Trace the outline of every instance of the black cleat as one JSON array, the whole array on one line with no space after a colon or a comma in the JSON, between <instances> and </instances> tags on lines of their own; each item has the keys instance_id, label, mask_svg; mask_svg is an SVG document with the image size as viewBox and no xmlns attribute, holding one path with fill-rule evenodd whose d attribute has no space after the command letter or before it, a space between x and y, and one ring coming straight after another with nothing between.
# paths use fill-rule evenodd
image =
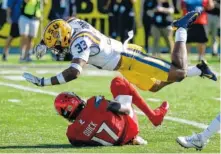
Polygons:
<instances>
[{"instance_id":1,"label":"black cleat","mask_svg":"<svg viewBox=\"0 0 221 154\"><path fill-rule=\"evenodd\" d=\"M200 76L202 77L206 77L212 80L217 81L217 77L216 76L211 70L208 66L206 62L203 60L200 61L202 62L196 65L202 72Z\"/></svg>"},{"instance_id":2,"label":"black cleat","mask_svg":"<svg viewBox=\"0 0 221 154\"><path fill-rule=\"evenodd\" d=\"M199 11L190 11L192 12L188 12L186 15L179 19L173 22L172 25L173 29L177 29L181 27L187 29L185 28L189 28L189 27L197 18L198 17L200 16L201 12Z\"/></svg>"}]
</instances>

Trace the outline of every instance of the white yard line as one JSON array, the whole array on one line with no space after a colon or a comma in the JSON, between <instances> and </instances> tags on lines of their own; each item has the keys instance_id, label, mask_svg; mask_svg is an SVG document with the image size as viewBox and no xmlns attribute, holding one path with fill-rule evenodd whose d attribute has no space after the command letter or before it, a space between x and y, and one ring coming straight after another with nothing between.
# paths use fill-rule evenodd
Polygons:
<instances>
[{"instance_id":1,"label":"white yard line","mask_svg":"<svg viewBox=\"0 0 221 154\"><path fill-rule=\"evenodd\" d=\"M53 92L48 91L35 88L28 87L16 84L13 84L0 82L0 83L1 86L5 86L13 88L22 90L27 91L38 93L49 95L55 96L59 93ZM168 120L173 121L179 123L190 125L195 127L204 129L207 128L207 125L193 121L188 120L174 117L166 116L165 119ZM138 114L143 115L145 115L140 111L136 111Z\"/></svg>"},{"instance_id":2,"label":"white yard line","mask_svg":"<svg viewBox=\"0 0 221 154\"><path fill-rule=\"evenodd\" d=\"M4 75L11 74L9 75L14 74L21 74L25 71L19 70L2 70L4 71L0 71L0 75Z\"/></svg>"},{"instance_id":3,"label":"white yard line","mask_svg":"<svg viewBox=\"0 0 221 154\"><path fill-rule=\"evenodd\" d=\"M211 98L220 102L221 100L221 98L214 98L216 97L213 98Z\"/></svg>"},{"instance_id":4,"label":"white yard line","mask_svg":"<svg viewBox=\"0 0 221 154\"><path fill-rule=\"evenodd\" d=\"M97 71L99 70L91 70L87 69L81 72L83 73L80 75L85 76L114 76L119 74L119 72L107 71L103 70ZM28 71L16 70L8 70L4 71L0 71L0 75L21 75L25 72L29 72ZM57 74L61 72L63 70L38 70L34 72L37 74L38 74L42 75L50 73L53 74Z\"/></svg>"},{"instance_id":5,"label":"white yard line","mask_svg":"<svg viewBox=\"0 0 221 154\"><path fill-rule=\"evenodd\" d=\"M160 102L161 100L157 98L147 98L147 101L152 102Z\"/></svg>"},{"instance_id":6,"label":"white yard line","mask_svg":"<svg viewBox=\"0 0 221 154\"><path fill-rule=\"evenodd\" d=\"M8 80L19 81L25 81L24 77L21 76L23 75L5 75L7 76L3 76L1 77Z\"/></svg>"},{"instance_id":7,"label":"white yard line","mask_svg":"<svg viewBox=\"0 0 221 154\"><path fill-rule=\"evenodd\" d=\"M0 85L10 87L17 89L24 90L24 91L28 91L38 93L50 95L57 96L58 93L54 92L50 92L48 91L35 88L27 87L21 85L15 84L6 83L0 82Z\"/></svg>"},{"instance_id":8,"label":"white yard line","mask_svg":"<svg viewBox=\"0 0 221 154\"><path fill-rule=\"evenodd\" d=\"M20 103L22 101L18 99L8 99L9 102L16 103Z\"/></svg>"},{"instance_id":9,"label":"white yard line","mask_svg":"<svg viewBox=\"0 0 221 154\"><path fill-rule=\"evenodd\" d=\"M184 119L182 119L174 117L166 116L165 119L168 120L184 124L191 125L198 128L199 128L205 129L209 126L207 125L193 121L188 120ZM141 115L146 115L144 113L140 111L137 111L135 112Z\"/></svg>"}]
</instances>

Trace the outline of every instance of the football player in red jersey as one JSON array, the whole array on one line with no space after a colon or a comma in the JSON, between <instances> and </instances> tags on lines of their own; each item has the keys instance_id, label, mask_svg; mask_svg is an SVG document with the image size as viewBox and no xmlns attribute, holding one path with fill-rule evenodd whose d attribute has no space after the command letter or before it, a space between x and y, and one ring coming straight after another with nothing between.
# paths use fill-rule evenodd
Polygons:
<instances>
[{"instance_id":1,"label":"football player in red jersey","mask_svg":"<svg viewBox=\"0 0 221 154\"><path fill-rule=\"evenodd\" d=\"M156 126L161 124L165 115L168 111L169 105L167 102L163 102L161 106L155 110L151 110L145 102L144 100L130 83L126 79L119 77L117 77L112 80L111 85L111 90L114 100L111 101L106 99L102 96L94 96L89 99L85 102L79 97L75 94L71 92L64 92L59 94L56 98L54 102L55 107L59 114L71 122L73 123L68 126L67 132L67 136L71 144L75 146L82 145L103 145L108 146L113 145L136 144L146 144L147 142L137 135L139 131L137 118L131 104L134 104L145 113L151 122Z\"/></svg>"}]
</instances>

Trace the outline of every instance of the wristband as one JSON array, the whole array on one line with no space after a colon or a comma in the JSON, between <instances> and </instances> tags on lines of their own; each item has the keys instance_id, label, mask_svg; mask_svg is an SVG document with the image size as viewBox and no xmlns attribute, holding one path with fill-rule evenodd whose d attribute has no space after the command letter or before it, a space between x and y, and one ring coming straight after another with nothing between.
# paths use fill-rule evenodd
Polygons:
<instances>
[{"instance_id":1,"label":"wristband","mask_svg":"<svg viewBox=\"0 0 221 154\"><path fill-rule=\"evenodd\" d=\"M59 83L61 84L66 83L66 82L62 73L61 73L56 76Z\"/></svg>"},{"instance_id":2,"label":"wristband","mask_svg":"<svg viewBox=\"0 0 221 154\"><path fill-rule=\"evenodd\" d=\"M42 86L47 86L52 85L51 80L51 78L44 79L43 77L42 81L41 85L42 83Z\"/></svg>"}]
</instances>

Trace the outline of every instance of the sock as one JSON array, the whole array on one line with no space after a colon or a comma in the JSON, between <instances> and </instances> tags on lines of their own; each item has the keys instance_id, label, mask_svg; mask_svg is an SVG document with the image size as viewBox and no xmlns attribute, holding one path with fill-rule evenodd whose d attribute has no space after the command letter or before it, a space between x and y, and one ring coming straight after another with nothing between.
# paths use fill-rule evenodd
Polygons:
<instances>
[{"instance_id":1,"label":"sock","mask_svg":"<svg viewBox=\"0 0 221 154\"><path fill-rule=\"evenodd\" d=\"M200 61L205 59L204 56L205 55L200 55L198 60Z\"/></svg>"},{"instance_id":2,"label":"sock","mask_svg":"<svg viewBox=\"0 0 221 154\"><path fill-rule=\"evenodd\" d=\"M131 104L132 104L132 96L130 95L119 95L114 99L120 103L122 108L129 109L130 110L129 115L132 119L133 118L133 114L134 114Z\"/></svg>"},{"instance_id":3,"label":"sock","mask_svg":"<svg viewBox=\"0 0 221 154\"><path fill-rule=\"evenodd\" d=\"M202 71L196 66L189 66L187 70L187 77L190 77L197 76L201 75Z\"/></svg>"},{"instance_id":4,"label":"sock","mask_svg":"<svg viewBox=\"0 0 221 154\"><path fill-rule=\"evenodd\" d=\"M177 41L182 42L186 42L187 38L187 30L183 28L179 28L176 32L175 35L175 42L179 42Z\"/></svg>"},{"instance_id":5,"label":"sock","mask_svg":"<svg viewBox=\"0 0 221 154\"><path fill-rule=\"evenodd\" d=\"M213 50L213 52L211 53L216 54L218 53L218 42L216 40L215 43L214 43L212 48Z\"/></svg>"},{"instance_id":6,"label":"sock","mask_svg":"<svg viewBox=\"0 0 221 154\"><path fill-rule=\"evenodd\" d=\"M133 101L132 99L133 104L134 104L147 116L150 120L155 116L155 112L151 109L145 101L136 90L132 90Z\"/></svg>"},{"instance_id":7,"label":"sock","mask_svg":"<svg viewBox=\"0 0 221 154\"><path fill-rule=\"evenodd\" d=\"M201 133L203 141L206 142L212 135L220 130L220 113L210 124L207 128L208 129L206 129Z\"/></svg>"}]
</instances>

